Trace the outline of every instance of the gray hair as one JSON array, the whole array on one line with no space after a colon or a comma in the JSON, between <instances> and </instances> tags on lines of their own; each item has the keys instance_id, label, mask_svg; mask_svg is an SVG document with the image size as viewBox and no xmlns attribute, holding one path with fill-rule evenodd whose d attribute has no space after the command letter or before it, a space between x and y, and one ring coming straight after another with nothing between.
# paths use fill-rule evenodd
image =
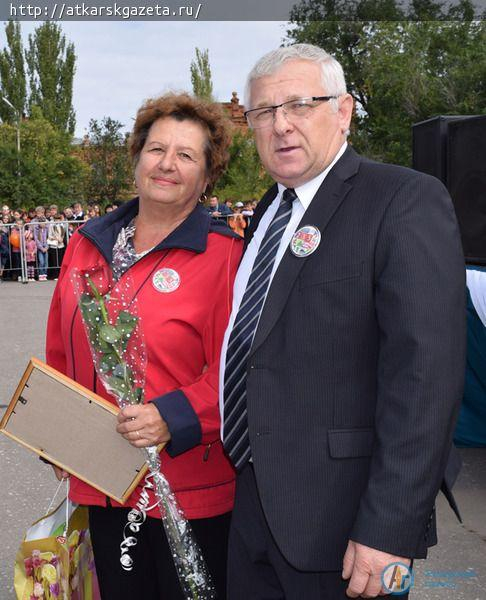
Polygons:
<instances>
[{"instance_id":1,"label":"gray hair","mask_svg":"<svg viewBox=\"0 0 486 600\"><path fill-rule=\"evenodd\" d=\"M261 77L274 74L286 61L293 60L307 60L315 63L321 66L322 74L322 83L326 94L338 96L345 94L347 92L345 79L342 67L337 60L321 48L317 46L309 44L296 44L289 46L279 48L268 53L259 60L248 75L245 87L245 93L244 97L246 110L250 108L250 100L251 84Z\"/></svg>"}]
</instances>

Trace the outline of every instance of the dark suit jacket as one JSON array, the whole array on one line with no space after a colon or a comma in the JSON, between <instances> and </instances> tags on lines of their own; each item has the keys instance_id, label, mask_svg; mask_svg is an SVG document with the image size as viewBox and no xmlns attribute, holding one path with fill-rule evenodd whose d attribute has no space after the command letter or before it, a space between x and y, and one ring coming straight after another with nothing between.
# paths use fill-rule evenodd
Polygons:
<instances>
[{"instance_id":1,"label":"dark suit jacket","mask_svg":"<svg viewBox=\"0 0 486 600\"><path fill-rule=\"evenodd\" d=\"M268 523L279 548L290 563L301 570L340 570L348 539L404 557L426 557L426 547L436 542L433 509L447 464L455 420L462 395L465 359L465 269L456 219L448 193L437 179L408 169L368 161L348 148L324 181L300 223L320 228L322 240L314 254L298 259L287 249L271 284L248 362L247 399L250 442L259 492ZM276 193L276 185L262 198L248 231L247 244Z\"/></svg>"}]
</instances>

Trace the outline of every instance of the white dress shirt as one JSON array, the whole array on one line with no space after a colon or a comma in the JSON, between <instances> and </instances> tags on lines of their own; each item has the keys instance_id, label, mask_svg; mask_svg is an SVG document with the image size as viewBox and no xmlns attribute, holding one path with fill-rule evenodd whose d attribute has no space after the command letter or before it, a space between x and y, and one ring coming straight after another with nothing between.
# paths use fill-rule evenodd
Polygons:
<instances>
[{"instance_id":1,"label":"white dress shirt","mask_svg":"<svg viewBox=\"0 0 486 600\"><path fill-rule=\"evenodd\" d=\"M486 272L472 268L468 268L466 271L466 281L471 297L472 302L477 313L482 323L486 328Z\"/></svg>"},{"instance_id":2,"label":"white dress shirt","mask_svg":"<svg viewBox=\"0 0 486 600\"><path fill-rule=\"evenodd\" d=\"M219 399L221 419L221 438L223 434L223 403L224 375L228 342L238 310L242 300L261 243L268 228L278 209L285 187L278 182L278 193L262 217L246 250L238 270L234 283L232 311L224 337L221 351L219 385ZM294 189L298 197L293 201L292 214L288 224L283 234L278 248L270 278L269 289L275 273L290 243L291 239L311 202L328 173L345 151L347 146L346 141L341 147L333 160L323 172L313 179ZM312 223L305 223L305 225L312 225Z\"/></svg>"}]
</instances>

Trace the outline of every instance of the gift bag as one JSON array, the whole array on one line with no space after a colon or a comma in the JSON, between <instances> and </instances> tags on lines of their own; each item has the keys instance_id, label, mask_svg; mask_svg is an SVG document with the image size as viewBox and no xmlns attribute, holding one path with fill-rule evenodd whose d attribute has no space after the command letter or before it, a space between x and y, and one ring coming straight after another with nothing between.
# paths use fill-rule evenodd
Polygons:
<instances>
[{"instance_id":1,"label":"gift bag","mask_svg":"<svg viewBox=\"0 0 486 600\"><path fill-rule=\"evenodd\" d=\"M27 531L16 556L14 576L14 586L18 600L101 600L97 581L93 555L88 526L88 513L86 507L77 506L66 498L57 508L34 523Z\"/></svg>"}]
</instances>

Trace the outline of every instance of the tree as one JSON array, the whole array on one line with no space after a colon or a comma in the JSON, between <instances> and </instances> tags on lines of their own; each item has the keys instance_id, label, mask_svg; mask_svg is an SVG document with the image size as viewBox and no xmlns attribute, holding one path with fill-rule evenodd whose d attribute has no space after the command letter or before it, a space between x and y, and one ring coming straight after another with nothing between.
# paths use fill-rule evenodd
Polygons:
<instances>
[{"instance_id":1,"label":"tree","mask_svg":"<svg viewBox=\"0 0 486 600\"><path fill-rule=\"evenodd\" d=\"M104 117L101 123L94 119L90 120L87 143L83 150L83 159L89 167L89 177L86 191L87 199L96 200L102 203L111 202L125 195L132 187L133 174L128 155L126 137L121 131L123 124L109 117Z\"/></svg>"},{"instance_id":2,"label":"tree","mask_svg":"<svg viewBox=\"0 0 486 600\"><path fill-rule=\"evenodd\" d=\"M227 169L218 182L215 193L224 197L234 197L238 199L242 199L259 198L263 193L272 183L272 179L267 175L262 166L256 147L254 140L253 135L250 131L235 131L230 149L230 161Z\"/></svg>"},{"instance_id":3,"label":"tree","mask_svg":"<svg viewBox=\"0 0 486 600\"><path fill-rule=\"evenodd\" d=\"M287 31L288 41L313 43L326 49L341 62L346 76L349 91L355 100L357 108L351 141L357 149L374 158L406 165L411 163L411 124L442 114L486 114L486 55L484 51L486 40L486 23L474 19L474 8L470 0L463 0L455 7L446 9L444 4L426 0L414 0L405 14L396 0L356 0L350 3L339 0L304 0L292 10L291 16L292 28Z\"/></svg>"},{"instance_id":4,"label":"tree","mask_svg":"<svg viewBox=\"0 0 486 600\"><path fill-rule=\"evenodd\" d=\"M46 119L61 130L73 134L75 127L75 115L72 103L72 96L76 57L73 43L67 43L60 26L52 22L46 22L35 30L33 35L29 35L26 56L30 89L29 107L38 106Z\"/></svg>"},{"instance_id":5,"label":"tree","mask_svg":"<svg viewBox=\"0 0 486 600\"><path fill-rule=\"evenodd\" d=\"M21 35L20 22L10 21L5 25L5 31L7 43L6 47L0 52L0 94L12 104L17 112L17 115L4 101L0 101L0 117L3 122L10 123L16 122L18 116L23 116L26 106L26 81L24 64L23 47Z\"/></svg>"},{"instance_id":6,"label":"tree","mask_svg":"<svg viewBox=\"0 0 486 600\"><path fill-rule=\"evenodd\" d=\"M213 88L211 72L209 61L208 49L201 51L196 46L196 59L191 62L190 68L193 91L195 96L209 101L213 101Z\"/></svg>"},{"instance_id":7,"label":"tree","mask_svg":"<svg viewBox=\"0 0 486 600\"><path fill-rule=\"evenodd\" d=\"M6 123L0 125L0 197L13 206L29 206L54 203L62 205L82 198L86 169L81 160L72 154L69 134L61 131L44 118L39 109L34 108L30 118L21 123L21 178L17 178L17 155L15 149L16 127Z\"/></svg>"}]
</instances>

